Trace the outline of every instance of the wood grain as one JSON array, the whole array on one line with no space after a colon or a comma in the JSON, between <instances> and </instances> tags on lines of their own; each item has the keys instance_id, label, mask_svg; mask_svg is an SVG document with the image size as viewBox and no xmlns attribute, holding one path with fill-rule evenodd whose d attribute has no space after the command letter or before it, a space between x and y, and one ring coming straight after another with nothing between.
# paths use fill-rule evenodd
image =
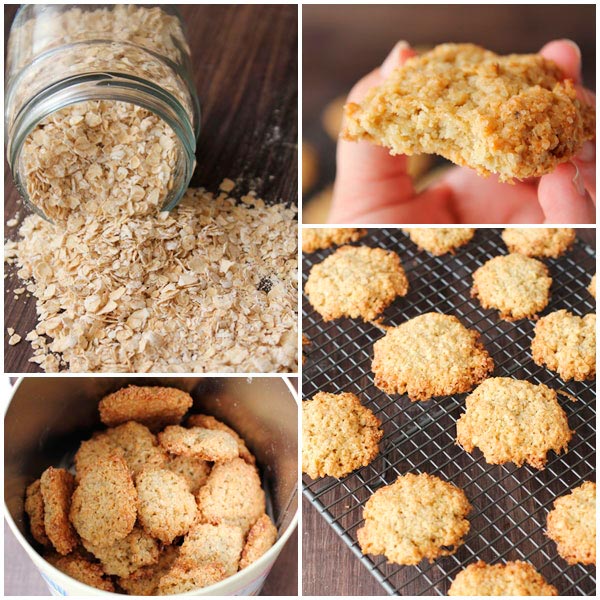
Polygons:
<instances>
[{"instance_id":1,"label":"wood grain","mask_svg":"<svg viewBox=\"0 0 600 600\"><path fill-rule=\"evenodd\" d=\"M215 191L224 177L240 181L233 195L242 195L253 189L268 202L282 201L297 204L298 192L297 159L297 30L297 6L273 5L181 5L180 11L187 28L192 54L193 74L201 105L201 130L196 154L197 165L191 184ZM35 301L31 298L15 301L12 290L21 285L13 270L8 267L5 282L5 327L13 327L22 337L36 325ZM31 355L29 344L23 341L15 346L9 346L5 335L5 372L20 373L40 371L36 364L27 362ZM21 218L26 214L14 185L8 166L5 161L5 222L19 212ZM15 13L18 5L5 5L5 38ZM16 236L16 229L8 229L6 237Z\"/></svg>"}]
</instances>

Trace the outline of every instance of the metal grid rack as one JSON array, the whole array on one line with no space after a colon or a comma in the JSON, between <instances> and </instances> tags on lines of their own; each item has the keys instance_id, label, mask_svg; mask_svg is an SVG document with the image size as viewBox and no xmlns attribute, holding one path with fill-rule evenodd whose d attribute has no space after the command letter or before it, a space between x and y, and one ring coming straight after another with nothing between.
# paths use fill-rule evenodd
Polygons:
<instances>
[{"instance_id":1,"label":"metal grid rack","mask_svg":"<svg viewBox=\"0 0 600 600\"><path fill-rule=\"evenodd\" d=\"M438 311L456 315L467 327L477 329L496 366L493 376L509 376L547 384L575 395L578 402L561 401L574 434L567 453L559 456L550 451L546 469L539 471L528 466L487 465L478 449L471 456L454 443L456 422L463 411L465 394L411 403L406 396L389 396L374 386L371 370L372 346L384 333L369 323L347 319L325 323L303 298L303 331L311 342L303 370L303 396L309 398L319 391L355 393L381 419L384 429L380 455L373 463L340 480L329 477L314 481L304 476L303 493L389 594L403 595L403 589L419 595L444 595L457 573L477 558L492 563L510 560L529 560L562 595L595 595L595 567L579 565L570 566L557 554L555 544L544 535L547 514L554 500L585 480L595 479L595 381L563 383L555 374L532 363L530 345L534 324L530 319L509 323L498 319L496 310L484 310L470 297L471 273L493 256L508 253L497 230L479 229L470 243L452 255L436 257L418 249L399 229L372 230L359 243L394 250L399 254L411 285L407 296L396 300L384 313L384 323L395 326L426 311ZM398 475L409 471L435 474L463 488L474 509L469 516L471 527L466 540L454 555L414 567L386 564L385 557L362 556L355 533L362 524L362 507L375 490L394 481ZM572 250L560 259L545 261L553 278L551 301L544 314L564 307L579 315L595 311L595 302L586 289L596 266L592 249L578 240ZM304 282L312 265L322 261L332 249L304 256L303 271Z\"/></svg>"}]
</instances>

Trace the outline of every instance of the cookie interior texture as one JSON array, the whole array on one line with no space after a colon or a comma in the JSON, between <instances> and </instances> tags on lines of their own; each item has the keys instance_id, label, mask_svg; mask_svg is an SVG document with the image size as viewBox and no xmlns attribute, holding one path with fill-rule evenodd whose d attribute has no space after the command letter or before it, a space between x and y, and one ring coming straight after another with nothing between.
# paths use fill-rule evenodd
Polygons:
<instances>
[{"instance_id":1,"label":"cookie interior texture","mask_svg":"<svg viewBox=\"0 0 600 600\"><path fill-rule=\"evenodd\" d=\"M466 399L466 410L457 423L457 442L468 452L472 452L476 446L481 450L488 464L501 464L512 462L519 466L527 463L536 468L543 469L547 461L547 454L551 449L558 453L566 450L572 435L565 412L558 402L556 392L543 384L536 385L525 381L504 377L488 378L474 390Z\"/></svg>"},{"instance_id":2,"label":"cookie interior texture","mask_svg":"<svg viewBox=\"0 0 600 600\"><path fill-rule=\"evenodd\" d=\"M501 56L471 44L442 44L424 55L407 60L403 66L395 70L383 84L371 90L361 104L350 103L345 107L346 121L345 138L352 140L368 140L389 148L392 154L438 154L459 165L473 168L481 175L498 174L501 181L541 176L552 171L557 164L567 161L576 154L584 141L595 137L595 108L582 104L577 97L573 82L565 78L557 65L537 54Z\"/></svg>"},{"instance_id":3,"label":"cookie interior texture","mask_svg":"<svg viewBox=\"0 0 600 600\"><path fill-rule=\"evenodd\" d=\"M225 424L208 415L190 415L186 427L179 426L191 404L191 398L176 389L130 386L104 398L98 407L105 424L118 425L96 433L81 445L75 457L75 473L50 467L26 489L25 509L33 537L44 548L47 561L71 577L96 588L108 591L122 591L135 595L158 595L188 592L220 581L258 560L277 540L277 529L266 512L266 500L254 457L240 436ZM150 424L158 436L142 423Z\"/></svg>"},{"instance_id":4,"label":"cookie interior texture","mask_svg":"<svg viewBox=\"0 0 600 600\"><path fill-rule=\"evenodd\" d=\"M409 473L398 477L394 483L378 489L365 504L363 516L365 520L363 527L356 532L362 552L366 554L383 555L391 562L403 565L416 565L425 557L431 561L436 558L453 554L463 542L463 537L468 533L470 525L466 517L472 507L461 489L436 477L425 473L417 474Z\"/></svg>"},{"instance_id":5,"label":"cookie interior texture","mask_svg":"<svg viewBox=\"0 0 600 600\"><path fill-rule=\"evenodd\" d=\"M456 576L448 592L448 596L555 596L559 594L555 587L547 583L542 575L536 571L533 565L522 561L510 561L505 564L488 565L483 561L478 561L468 566Z\"/></svg>"}]
</instances>

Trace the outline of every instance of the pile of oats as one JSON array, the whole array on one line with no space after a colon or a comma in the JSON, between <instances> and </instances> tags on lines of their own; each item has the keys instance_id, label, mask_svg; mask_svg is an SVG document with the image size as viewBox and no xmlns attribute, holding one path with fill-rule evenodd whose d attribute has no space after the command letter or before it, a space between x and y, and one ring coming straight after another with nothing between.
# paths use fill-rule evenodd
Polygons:
<instances>
[{"instance_id":1,"label":"pile of oats","mask_svg":"<svg viewBox=\"0 0 600 600\"><path fill-rule=\"evenodd\" d=\"M31 202L53 221L65 221L73 211L101 217L155 214L159 212L172 186L173 173L177 162L177 140L173 130L158 117L147 110L129 103L102 100L84 102L67 107L45 118L27 138L22 151L20 172Z\"/></svg>"},{"instance_id":2,"label":"pile of oats","mask_svg":"<svg viewBox=\"0 0 600 600\"><path fill-rule=\"evenodd\" d=\"M201 189L189 189L177 209L154 216L134 216L124 219L73 212L63 223L54 225L36 215L27 216L19 230L19 238L5 245L5 261L15 264L28 292L35 296L39 324L24 337L35 350L31 360L50 373L65 370L76 372L289 372L297 369L297 231L296 210L283 205L267 206L253 195L244 196L239 203L223 192L216 196Z\"/></svg>"}]
</instances>

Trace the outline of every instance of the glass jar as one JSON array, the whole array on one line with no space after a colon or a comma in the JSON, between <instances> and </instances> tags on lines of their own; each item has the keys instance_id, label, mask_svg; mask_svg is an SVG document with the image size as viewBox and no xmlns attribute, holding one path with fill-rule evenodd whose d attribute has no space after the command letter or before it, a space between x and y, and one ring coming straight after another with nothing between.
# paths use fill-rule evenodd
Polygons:
<instances>
[{"instance_id":1,"label":"glass jar","mask_svg":"<svg viewBox=\"0 0 600 600\"><path fill-rule=\"evenodd\" d=\"M196 141L199 133L200 108L191 77L190 54L181 17L171 6L131 5L24 5L17 13L11 29L8 45L5 93L5 131L6 155L20 194L35 211L52 220L58 215L64 216L87 197L99 202L123 192L109 187L111 181L141 182L129 200L147 195L146 204L155 201L157 210L169 210L177 204L188 186L195 164ZM158 192L142 187L149 173L159 181ZM92 150L83 167L78 158L79 142L84 151ZM49 202L64 203L55 214L48 214L53 206L44 204L44 196ZM106 140L111 131L114 126L114 145L107 149ZM169 156L168 169L161 157L161 151ZM137 173L140 163L149 170ZM147 133L156 136L153 141L143 136Z\"/></svg>"}]
</instances>

